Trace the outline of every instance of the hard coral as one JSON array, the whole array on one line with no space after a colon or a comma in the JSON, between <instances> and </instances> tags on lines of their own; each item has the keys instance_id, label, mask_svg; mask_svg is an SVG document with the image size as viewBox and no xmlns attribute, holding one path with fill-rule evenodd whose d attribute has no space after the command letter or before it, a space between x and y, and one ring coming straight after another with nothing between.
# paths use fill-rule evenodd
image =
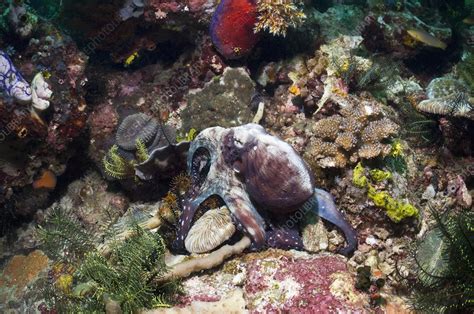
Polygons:
<instances>
[{"instance_id":1,"label":"hard coral","mask_svg":"<svg viewBox=\"0 0 474 314\"><path fill-rule=\"evenodd\" d=\"M324 168L329 167L336 167L341 168L348 164L354 163L361 159L369 159L381 156L387 156L391 151L391 145L383 142L391 137L397 135L399 126L388 118L383 117L381 104L370 98L365 99L357 96L350 95L341 102L342 108L338 113L315 122L312 128L314 136L309 143L304 156L311 165L314 160L317 165Z\"/></svg>"},{"instance_id":2,"label":"hard coral","mask_svg":"<svg viewBox=\"0 0 474 314\"><path fill-rule=\"evenodd\" d=\"M416 107L419 111L430 113L456 117L463 117L474 120L474 102L473 98L470 98L469 89L463 82L449 77L440 77L442 78L437 78L431 81L427 88L427 94L429 99L421 101Z\"/></svg>"},{"instance_id":3,"label":"hard coral","mask_svg":"<svg viewBox=\"0 0 474 314\"><path fill-rule=\"evenodd\" d=\"M267 30L274 35L281 35L285 37L287 32L287 29L291 27L299 27L307 16L295 5L294 0L275 1L259 0L257 2L258 20L255 25L254 31L259 32L263 30Z\"/></svg>"}]
</instances>

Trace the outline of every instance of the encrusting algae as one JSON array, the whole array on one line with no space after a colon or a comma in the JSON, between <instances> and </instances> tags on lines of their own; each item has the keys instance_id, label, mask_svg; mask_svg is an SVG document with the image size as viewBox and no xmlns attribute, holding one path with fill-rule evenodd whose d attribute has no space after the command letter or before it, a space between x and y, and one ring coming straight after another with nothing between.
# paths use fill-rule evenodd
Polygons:
<instances>
[{"instance_id":1,"label":"encrusting algae","mask_svg":"<svg viewBox=\"0 0 474 314\"><path fill-rule=\"evenodd\" d=\"M354 185L360 188L367 189L367 197L373 202L375 206L385 209L388 217L393 221L397 223L408 217L418 217L418 209L409 203L397 200L390 196L390 194L386 191L377 191L370 182L365 173L366 170L359 161L353 171L353 179L352 181ZM390 172L377 169L373 169L369 171L371 179L376 182L380 182L388 179L392 176Z\"/></svg>"}]
</instances>

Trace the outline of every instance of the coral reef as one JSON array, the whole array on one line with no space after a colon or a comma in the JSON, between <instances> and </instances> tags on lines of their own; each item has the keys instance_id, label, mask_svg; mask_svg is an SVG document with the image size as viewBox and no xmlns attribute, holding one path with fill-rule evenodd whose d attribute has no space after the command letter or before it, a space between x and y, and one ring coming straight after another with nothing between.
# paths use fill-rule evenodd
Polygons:
<instances>
[{"instance_id":1,"label":"coral reef","mask_svg":"<svg viewBox=\"0 0 474 314\"><path fill-rule=\"evenodd\" d=\"M412 58L422 51L426 42L429 46L433 46L444 47L451 42L452 32L446 22L439 22L435 25L426 23L409 11L396 11L388 10L375 15L365 23L363 23L362 35L364 38L364 46L371 51L382 51L390 53L393 57L404 59Z\"/></svg>"},{"instance_id":2,"label":"coral reef","mask_svg":"<svg viewBox=\"0 0 474 314\"><path fill-rule=\"evenodd\" d=\"M8 0L0 3L0 261L0 312L150 312L330 312L409 313L408 304L421 311L464 312L471 310L472 262L470 251L473 191L473 44L472 5L463 1L342 1L182 0L39 1Z\"/></svg>"},{"instance_id":3,"label":"coral reef","mask_svg":"<svg viewBox=\"0 0 474 314\"><path fill-rule=\"evenodd\" d=\"M16 201L4 194L9 190L16 188L25 190L24 199L35 199L36 193L28 192L28 188L33 181L35 176L40 175L44 168L49 168L57 175L61 175L65 169L65 165L75 150L70 147L71 142L79 137L84 130L87 113L81 83L84 78L83 73L85 61L73 43L63 39L56 38L58 43L62 42L65 46L51 46L47 56L32 58L35 44L31 41L25 52L20 64L16 63L20 68L31 69L27 71L22 71L27 79L32 77L33 73L40 73L44 68L42 64L51 64L51 70L52 76L48 79L49 91L44 83L34 86L36 95L33 107L44 108L47 103L43 101L49 101L50 105L47 114L39 114L24 107L12 105L8 101L0 100L0 107L1 116L0 120L1 138L0 149L5 152L3 158L7 164L20 165L17 173L8 172L0 174L0 180L4 189L0 194L0 204L10 203L17 208ZM31 156L29 160L14 157L22 150L23 154ZM25 216L30 215L32 210L26 206L21 209ZM55 97L49 100L50 90L54 91ZM35 206L39 209L42 205L37 198ZM67 66L75 70L72 72L68 72Z\"/></svg>"},{"instance_id":4,"label":"coral reef","mask_svg":"<svg viewBox=\"0 0 474 314\"><path fill-rule=\"evenodd\" d=\"M321 35L326 42L328 42L340 36L340 34L350 34L354 36L360 36L360 29L359 25L365 20L370 21L370 17L365 17L362 9L357 6L345 4L337 4L334 6L330 7L327 11L323 12L316 11L312 12L312 16L309 16L308 19L315 19L321 27Z\"/></svg>"},{"instance_id":5,"label":"coral reef","mask_svg":"<svg viewBox=\"0 0 474 314\"><path fill-rule=\"evenodd\" d=\"M38 278L39 274L47 268L49 261L48 257L40 250L36 250L26 255L17 255L10 259L4 268L1 276L0 277L0 299L2 304L7 304L9 301L9 293L18 298L25 293L27 285L32 285ZM2 309L1 305L0 309Z\"/></svg>"},{"instance_id":6,"label":"coral reef","mask_svg":"<svg viewBox=\"0 0 474 314\"><path fill-rule=\"evenodd\" d=\"M347 272L345 262L336 256L328 255L321 256L283 257L279 258L269 257L252 261L247 267L247 277L244 288L248 302L249 309L254 312L265 312L278 310L320 312L345 310L356 311L363 309L365 301L363 297L353 289L352 285L346 283L355 281L352 275Z\"/></svg>"}]
</instances>

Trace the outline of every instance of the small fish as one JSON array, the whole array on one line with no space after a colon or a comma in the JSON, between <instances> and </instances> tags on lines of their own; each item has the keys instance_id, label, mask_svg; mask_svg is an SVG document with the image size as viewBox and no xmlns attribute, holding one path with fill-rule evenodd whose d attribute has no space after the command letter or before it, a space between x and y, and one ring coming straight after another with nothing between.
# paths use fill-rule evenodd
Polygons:
<instances>
[{"instance_id":1,"label":"small fish","mask_svg":"<svg viewBox=\"0 0 474 314\"><path fill-rule=\"evenodd\" d=\"M462 20L463 23L470 25L474 25L474 16L469 16Z\"/></svg>"},{"instance_id":2,"label":"small fish","mask_svg":"<svg viewBox=\"0 0 474 314\"><path fill-rule=\"evenodd\" d=\"M420 30L410 29L406 31L408 32L407 33L416 40L425 44L429 46L438 48L443 49L443 50L447 48L447 44L432 35L427 32L423 30Z\"/></svg>"},{"instance_id":3,"label":"small fish","mask_svg":"<svg viewBox=\"0 0 474 314\"><path fill-rule=\"evenodd\" d=\"M124 66L127 67L131 65L139 56L138 52L135 52L130 55L130 56L126 58L124 62Z\"/></svg>"}]
</instances>

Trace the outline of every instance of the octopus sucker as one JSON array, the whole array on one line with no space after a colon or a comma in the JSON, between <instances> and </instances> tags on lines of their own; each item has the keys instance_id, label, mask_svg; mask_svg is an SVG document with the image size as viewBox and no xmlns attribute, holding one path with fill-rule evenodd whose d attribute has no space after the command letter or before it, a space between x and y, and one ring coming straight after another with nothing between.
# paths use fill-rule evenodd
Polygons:
<instances>
[{"instance_id":1,"label":"octopus sucker","mask_svg":"<svg viewBox=\"0 0 474 314\"><path fill-rule=\"evenodd\" d=\"M338 227L345 235L348 245L340 251L347 256L357 248L357 238L354 230L337 209L333 199L330 194L315 187L312 174L304 161L291 146L280 139L267 133L259 124L248 124L231 128L214 127L203 130L190 145L187 158L188 172L191 177L191 186L182 203L182 212L178 226L177 238L173 246L177 250L185 249L185 242L189 233L193 228L193 223L198 207L208 198L215 195L221 198L229 210L236 228L252 240L252 248L257 249L265 245L286 249L302 249L303 245L298 232L298 225L293 223L291 227L281 223L283 219L303 209L303 213L298 216L302 220L306 211L313 210L321 217ZM199 251L215 246L218 242L227 240L222 237L213 237L211 230L212 245L205 243L201 246L192 241L192 247L198 247ZM194 236L189 239L195 240Z\"/></svg>"}]
</instances>

